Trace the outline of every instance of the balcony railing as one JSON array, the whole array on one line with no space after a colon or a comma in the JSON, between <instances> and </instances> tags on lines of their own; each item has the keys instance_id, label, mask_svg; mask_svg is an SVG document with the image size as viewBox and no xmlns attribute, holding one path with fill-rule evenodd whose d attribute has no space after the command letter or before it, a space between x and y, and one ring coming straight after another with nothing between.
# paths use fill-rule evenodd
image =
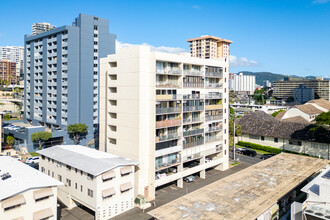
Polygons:
<instances>
[{"instance_id":1,"label":"balcony railing","mask_svg":"<svg viewBox=\"0 0 330 220\"><path fill-rule=\"evenodd\" d=\"M160 136L156 136L156 143L160 142L174 139L178 139L180 136L180 134L178 133L173 133L169 134Z\"/></svg>"},{"instance_id":2,"label":"balcony railing","mask_svg":"<svg viewBox=\"0 0 330 220\"><path fill-rule=\"evenodd\" d=\"M222 99L222 94L220 93L218 94L206 94L205 97L207 99Z\"/></svg>"},{"instance_id":3,"label":"balcony railing","mask_svg":"<svg viewBox=\"0 0 330 220\"><path fill-rule=\"evenodd\" d=\"M181 158L179 154L178 153L178 158L174 159L173 160L162 164L157 166L155 166L155 171L157 171L168 168L172 166L174 166L180 164L181 160Z\"/></svg>"},{"instance_id":4,"label":"balcony railing","mask_svg":"<svg viewBox=\"0 0 330 220\"><path fill-rule=\"evenodd\" d=\"M179 88L181 87L181 83L177 82L178 83L163 81L165 82L156 82L156 87L160 87L171 88Z\"/></svg>"},{"instance_id":5,"label":"balcony railing","mask_svg":"<svg viewBox=\"0 0 330 220\"><path fill-rule=\"evenodd\" d=\"M199 105L201 106L183 106L183 111L200 111L204 110L204 105Z\"/></svg>"},{"instance_id":6,"label":"balcony railing","mask_svg":"<svg viewBox=\"0 0 330 220\"><path fill-rule=\"evenodd\" d=\"M169 95L156 95L156 100L175 100L182 99L182 95L171 94Z\"/></svg>"},{"instance_id":7,"label":"balcony railing","mask_svg":"<svg viewBox=\"0 0 330 220\"><path fill-rule=\"evenodd\" d=\"M193 100L197 99L195 100L202 99L204 98L204 95L202 94L197 95L195 94L185 94L187 95L183 95L183 99L188 100L195 99Z\"/></svg>"},{"instance_id":8,"label":"balcony railing","mask_svg":"<svg viewBox=\"0 0 330 220\"><path fill-rule=\"evenodd\" d=\"M204 71L198 70L184 70L184 75L188 75L199 76L203 76L204 75Z\"/></svg>"},{"instance_id":9,"label":"balcony railing","mask_svg":"<svg viewBox=\"0 0 330 220\"><path fill-rule=\"evenodd\" d=\"M180 113L181 111L181 107L171 107L167 108L156 108L156 114L160 114L173 113Z\"/></svg>"},{"instance_id":10,"label":"balcony railing","mask_svg":"<svg viewBox=\"0 0 330 220\"><path fill-rule=\"evenodd\" d=\"M221 84L217 83L206 83L205 86L207 88L220 88L223 86Z\"/></svg>"},{"instance_id":11,"label":"balcony railing","mask_svg":"<svg viewBox=\"0 0 330 220\"><path fill-rule=\"evenodd\" d=\"M205 131L206 133L219 131L223 128L221 127L210 127L212 128L209 127L205 129Z\"/></svg>"},{"instance_id":12,"label":"balcony railing","mask_svg":"<svg viewBox=\"0 0 330 220\"><path fill-rule=\"evenodd\" d=\"M220 78L224 75L222 73L218 72L212 72L206 71L205 74L206 77L218 77Z\"/></svg>"},{"instance_id":13,"label":"balcony railing","mask_svg":"<svg viewBox=\"0 0 330 220\"><path fill-rule=\"evenodd\" d=\"M183 119L183 123L187 123L198 122L203 121L203 118L199 117L195 117L197 118L185 118Z\"/></svg>"},{"instance_id":14,"label":"balcony railing","mask_svg":"<svg viewBox=\"0 0 330 220\"><path fill-rule=\"evenodd\" d=\"M183 136L187 136L199 134L204 133L204 129L194 129L196 130L185 131L183 132Z\"/></svg>"},{"instance_id":15,"label":"balcony railing","mask_svg":"<svg viewBox=\"0 0 330 220\"><path fill-rule=\"evenodd\" d=\"M166 120L162 121L157 121L156 124L156 128L167 127L173 126L177 126L181 125L181 118L177 118L177 119Z\"/></svg>"},{"instance_id":16,"label":"balcony railing","mask_svg":"<svg viewBox=\"0 0 330 220\"><path fill-rule=\"evenodd\" d=\"M188 143L184 143L183 146L184 150L186 148L188 148L204 144L204 140L202 138L201 140L193 142Z\"/></svg>"},{"instance_id":17,"label":"balcony railing","mask_svg":"<svg viewBox=\"0 0 330 220\"><path fill-rule=\"evenodd\" d=\"M169 68L165 69L156 69L156 73L159 74L168 74L177 75L181 75L182 73L181 69L177 68Z\"/></svg>"},{"instance_id":18,"label":"balcony railing","mask_svg":"<svg viewBox=\"0 0 330 220\"><path fill-rule=\"evenodd\" d=\"M205 105L205 110L209 110L222 109L223 105L222 107L222 104L218 104L214 105Z\"/></svg>"},{"instance_id":19,"label":"balcony railing","mask_svg":"<svg viewBox=\"0 0 330 220\"><path fill-rule=\"evenodd\" d=\"M204 87L204 83L202 82L185 82L183 83L184 87L192 87L197 88L195 87L202 88Z\"/></svg>"},{"instance_id":20,"label":"balcony railing","mask_svg":"<svg viewBox=\"0 0 330 220\"><path fill-rule=\"evenodd\" d=\"M205 116L205 121L219 120L222 119L223 115L214 115L210 116Z\"/></svg>"},{"instance_id":21,"label":"balcony railing","mask_svg":"<svg viewBox=\"0 0 330 220\"><path fill-rule=\"evenodd\" d=\"M205 142L207 143L208 142L217 141L221 141L222 140L222 136L220 135L216 135L218 136L205 136Z\"/></svg>"}]
</instances>

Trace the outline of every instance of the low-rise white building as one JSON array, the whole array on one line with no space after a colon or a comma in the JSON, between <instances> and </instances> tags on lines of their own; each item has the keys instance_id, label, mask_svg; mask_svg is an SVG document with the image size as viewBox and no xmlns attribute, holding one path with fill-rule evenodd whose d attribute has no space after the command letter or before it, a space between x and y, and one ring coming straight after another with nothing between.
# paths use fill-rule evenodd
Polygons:
<instances>
[{"instance_id":1,"label":"low-rise white building","mask_svg":"<svg viewBox=\"0 0 330 220\"><path fill-rule=\"evenodd\" d=\"M79 145L60 145L38 151L41 156L39 164L39 169L43 172L66 184L64 186L60 186L58 190L58 199L69 208L72 208L79 204L84 206L95 212L95 219L109 219L134 207L134 166L138 164L137 162L114 155Z\"/></svg>"},{"instance_id":2,"label":"low-rise white building","mask_svg":"<svg viewBox=\"0 0 330 220\"><path fill-rule=\"evenodd\" d=\"M63 185L62 183L20 162L13 158L6 156L0 156L0 219L3 220L11 219L22 220L39 220L44 219L57 220L57 186Z\"/></svg>"}]
</instances>

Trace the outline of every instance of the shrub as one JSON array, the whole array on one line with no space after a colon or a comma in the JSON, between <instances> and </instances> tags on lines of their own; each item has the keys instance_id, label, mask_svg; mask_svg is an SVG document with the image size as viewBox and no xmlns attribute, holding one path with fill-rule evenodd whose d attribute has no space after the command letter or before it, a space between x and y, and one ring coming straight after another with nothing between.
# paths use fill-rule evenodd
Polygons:
<instances>
[{"instance_id":1,"label":"shrub","mask_svg":"<svg viewBox=\"0 0 330 220\"><path fill-rule=\"evenodd\" d=\"M267 146L265 146L258 144L247 142L240 141L239 140L238 145L246 147L253 149L260 150L272 153L277 153L275 154L281 153L281 149L273 147Z\"/></svg>"}]
</instances>

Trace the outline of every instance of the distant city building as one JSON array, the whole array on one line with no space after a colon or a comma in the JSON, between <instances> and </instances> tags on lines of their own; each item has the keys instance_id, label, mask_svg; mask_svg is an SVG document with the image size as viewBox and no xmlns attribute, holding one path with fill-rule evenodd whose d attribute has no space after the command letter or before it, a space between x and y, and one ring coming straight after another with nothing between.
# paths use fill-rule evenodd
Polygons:
<instances>
[{"instance_id":1,"label":"distant city building","mask_svg":"<svg viewBox=\"0 0 330 220\"><path fill-rule=\"evenodd\" d=\"M234 75L236 74L232 73L229 73L229 89L230 91L234 90Z\"/></svg>"},{"instance_id":2,"label":"distant city building","mask_svg":"<svg viewBox=\"0 0 330 220\"><path fill-rule=\"evenodd\" d=\"M183 187L184 178L198 172L201 178L205 178L207 169L212 167L221 170L226 170L228 166L229 151L228 128L229 103L228 74L229 61L213 59L203 59L168 53L152 52L149 47L140 46L122 48L118 54L110 55L105 58L101 59L101 69L100 92L101 96L100 105L100 150L136 160L140 162L139 168L137 172L137 193L154 200L156 188L175 181L178 187Z\"/></svg>"},{"instance_id":3,"label":"distant city building","mask_svg":"<svg viewBox=\"0 0 330 220\"><path fill-rule=\"evenodd\" d=\"M234 88L233 88L235 92L246 92L250 95L252 95L253 94L255 90L256 84L255 76L245 75L243 73L239 73L237 76L235 73L234 78Z\"/></svg>"},{"instance_id":4,"label":"distant city building","mask_svg":"<svg viewBox=\"0 0 330 220\"><path fill-rule=\"evenodd\" d=\"M294 102L300 103L303 104L309 101L314 99L314 90L313 88L309 88L305 86L302 84L300 84L299 87L294 89Z\"/></svg>"},{"instance_id":5,"label":"distant city building","mask_svg":"<svg viewBox=\"0 0 330 220\"><path fill-rule=\"evenodd\" d=\"M88 134L82 138L81 144L85 145L98 135L99 113L99 61L101 57L105 57L109 54L115 53L115 43L116 35L109 33L109 20L84 14L80 14L75 20L72 26L62 26L40 34L32 36L31 35L25 36L25 50L26 58L25 73L24 118L24 122L33 125L46 127L46 131L52 131L53 138L59 138L63 137L63 143L67 144L74 143L67 132L67 126L71 124L84 123L88 126Z\"/></svg>"},{"instance_id":6,"label":"distant city building","mask_svg":"<svg viewBox=\"0 0 330 220\"><path fill-rule=\"evenodd\" d=\"M190 44L190 50L191 56L196 57L208 59L221 58L229 58L229 53L230 51L229 46L232 42L232 41L224 39L217 37L206 35L204 35L200 37L187 40Z\"/></svg>"},{"instance_id":7,"label":"distant city building","mask_svg":"<svg viewBox=\"0 0 330 220\"><path fill-rule=\"evenodd\" d=\"M95 219L102 220L109 219L126 211L134 208L134 194L135 184L134 179L135 167L138 163L132 160L107 153L79 145L63 145L59 146L55 146L38 151L40 155L39 170L44 173L66 184L59 187L58 200L70 209L78 205L82 205L95 212Z\"/></svg>"},{"instance_id":8,"label":"distant city building","mask_svg":"<svg viewBox=\"0 0 330 220\"><path fill-rule=\"evenodd\" d=\"M5 46L0 46L0 61L3 60L8 60L11 62L16 62L16 73L18 77L20 77L19 76L23 78L24 74L23 72L24 70L23 66L24 62L24 47L22 46L9 46L3 47Z\"/></svg>"},{"instance_id":9,"label":"distant city building","mask_svg":"<svg viewBox=\"0 0 330 220\"><path fill-rule=\"evenodd\" d=\"M17 219L24 220L22 219L39 220L43 219L56 220L57 218L57 187L64 184L48 176L21 162L14 158L7 156L0 156L0 168L1 166L0 175L0 219L4 220L11 219Z\"/></svg>"},{"instance_id":10,"label":"distant city building","mask_svg":"<svg viewBox=\"0 0 330 220\"><path fill-rule=\"evenodd\" d=\"M265 80L264 82L263 80L263 87L266 88L271 88L271 82L269 80Z\"/></svg>"},{"instance_id":11,"label":"distant city building","mask_svg":"<svg viewBox=\"0 0 330 220\"><path fill-rule=\"evenodd\" d=\"M42 33L56 28L55 26L50 24L51 23L47 23L43 22L44 23L35 23L33 24L31 30L32 28L32 35L36 35Z\"/></svg>"},{"instance_id":12,"label":"distant city building","mask_svg":"<svg viewBox=\"0 0 330 220\"><path fill-rule=\"evenodd\" d=\"M285 81L286 80L282 81L273 82L273 96L277 98L286 100L286 99L290 97L294 98L294 89L299 87L300 83L307 87L310 88L314 89L314 94L316 94L315 98L321 98L325 99L329 101L330 99L330 80L289 80Z\"/></svg>"},{"instance_id":13,"label":"distant city building","mask_svg":"<svg viewBox=\"0 0 330 220\"><path fill-rule=\"evenodd\" d=\"M0 78L2 81L2 83L3 85L5 80L8 84L17 84L16 66L16 62L12 62L5 60L1 61L0 62Z\"/></svg>"}]
</instances>

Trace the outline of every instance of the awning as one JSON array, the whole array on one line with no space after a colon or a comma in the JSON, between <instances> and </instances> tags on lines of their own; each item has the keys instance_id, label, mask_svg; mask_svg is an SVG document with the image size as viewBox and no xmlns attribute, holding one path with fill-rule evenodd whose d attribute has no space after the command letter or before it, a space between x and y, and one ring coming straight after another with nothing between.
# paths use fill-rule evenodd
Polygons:
<instances>
[{"instance_id":1,"label":"awning","mask_svg":"<svg viewBox=\"0 0 330 220\"><path fill-rule=\"evenodd\" d=\"M45 189L38 190L33 192L33 196L35 200L40 199L45 197L49 197L54 195L52 189L53 188L43 188Z\"/></svg>"},{"instance_id":2,"label":"awning","mask_svg":"<svg viewBox=\"0 0 330 220\"><path fill-rule=\"evenodd\" d=\"M14 219L11 220L24 220L24 218L22 216Z\"/></svg>"},{"instance_id":3,"label":"awning","mask_svg":"<svg viewBox=\"0 0 330 220\"><path fill-rule=\"evenodd\" d=\"M115 173L114 170L111 170L107 172L103 174L102 173L102 178L103 180L110 179L115 177Z\"/></svg>"},{"instance_id":4,"label":"awning","mask_svg":"<svg viewBox=\"0 0 330 220\"><path fill-rule=\"evenodd\" d=\"M36 212L33 213L33 220L40 220L46 218L52 217L53 215L52 209L50 208L46 208L48 209L44 209L40 211Z\"/></svg>"},{"instance_id":5,"label":"awning","mask_svg":"<svg viewBox=\"0 0 330 220\"><path fill-rule=\"evenodd\" d=\"M120 169L120 171L122 175L127 174L133 172L133 170L131 166L126 166L128 167L124 167Z\"/></svg>"},{"instance_id":6,"label":"awning","mask_svg":"<svg viewBox=\"0 0 330 220\"><path fill-rule=\"evenodd\" d=\"M120 185L120 189L121 191L125 191L131 189L132 187L132 183L130 182L123 184Z\"/></svg>"},{"instance_id":7,"label":"awning","mask_svg":"<svg viewBox=\"0 0 330 220\"><path fill-rule=\"evenodd\" d=\"M111 196L115 194L115 190L112 186L111 188L106 189L102 191L102 197L105 198Z\"/></svg>"},{"instance_id":8,"label":"awning","mask_svg":"<svg viewBox=\"0 0 330 220\"><path fill-rule=\"evenodd\" d=\"M4 209L14 206L20 205L25 203L25 199L23 195L20 195L13 197L2 202L2 206Z\"/></svg>"}]
</instances>

